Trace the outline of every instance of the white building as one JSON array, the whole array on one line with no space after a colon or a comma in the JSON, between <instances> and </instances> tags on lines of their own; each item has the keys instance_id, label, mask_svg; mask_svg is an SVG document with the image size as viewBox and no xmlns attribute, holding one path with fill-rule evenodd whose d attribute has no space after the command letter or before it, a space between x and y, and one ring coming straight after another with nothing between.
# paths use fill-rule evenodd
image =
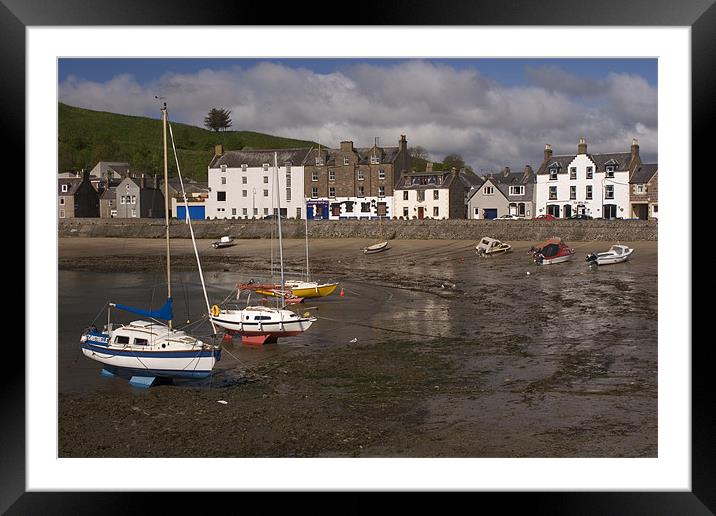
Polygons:
<instances>
[{"instance_id":1,"label":"white building","mask_svg":"<svg viewBox=\"0 0 716 516\"><path fill-rule=\"evenodd\" d=\"M535 187L535 216L550 214L559 218L567 218L579 214L584 214L597 218L630 218L630 194L629 181L631 174L641 162L639 155L639 145L635 138L632 143L630 152L588 154L586 139L580 138L576 154L554 156L550 144L545 146L544 159L536 175L537 179Z\"/></svg>"},{"instance_id":2,"label":"white building","mask_svg":"<svg viewBox=\"0 0 716 516\"><path fill-rule=\"evenodd\" d=\"M205 215L207 219L221 218L232 219L241 219L262 218L272 214L277 203L274 195L279 195L281 214L289 218L305 218L304 181L304 161L310 149L295 149L224 151L222 145L216 145L215 155L208 167L208 178L209 196L206 202ZM278 173L278 184L276 184L274 168L274 153L277 153Z\"/></svg>"}]
</instances>

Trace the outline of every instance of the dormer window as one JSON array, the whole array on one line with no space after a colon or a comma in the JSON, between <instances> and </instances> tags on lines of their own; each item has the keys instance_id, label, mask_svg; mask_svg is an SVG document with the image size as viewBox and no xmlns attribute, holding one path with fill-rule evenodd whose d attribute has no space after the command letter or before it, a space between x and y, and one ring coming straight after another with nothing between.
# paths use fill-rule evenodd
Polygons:
<instances>
[{"instance_id":1,"label":"dormer window","mask_svg":"<svg viewBox=\"0 0 716 516\"><path fill-rule=\"evenodd\" d=\"M553 167L549 169L550 180L557 180L558 169L555 167Z\"/></svg>"},{"instance_id":2,"label":"dormer window","mask_svg":"<svg viewBox=\"0 0 716 516\"><path fill-rule=\"evenodd\" d=\"M67 192L68 190L68 185L66 184L62 184L61 187L61 191L63 192Z\"/></svg>"},{"instance_id":3,"label":"dormer window","mask_svg":"<svg viewBox=\"0 0 716 516\"><path fill-rule=\"evenodd\" d=\"M222 173L226 173L227 166L224 164L222 164L221 167L221 171Z\"/></svg>"},{"instance_id":4,"label":"dormer window","mask_svg":"<svg viewBox=\"0 0 716 516\"><path fill-rule=\"evenodd\" d=\"M642 194L646 193L646 185L644 184L636 184L634 187L634 192L637 194Z\"/></svg>"},{"instance_id":5,"label":"dormer window","mask_svg":"<svg viewBox=\"0 0 716 516\"><path fill-rule=\"evenodd\" d=\"M263 169L264 171L268 171L269 169L269 165L268 163L264 163L263 165Z\"/></svg>"},{"instance_id":6,"label":"dormer window","mask_svg":"<svg viewBox=\"0 0 716 516\"><path fill-rule=\"evenodd\" d=\"M322 158L321 157L317 157L316 156L315 161L316 166L322 166L323 164Z\"/></svg>"},{"instance_id":7,"label":"dormer window","mask_svg":"<svg viewBox=\"0 0 716 516\"><path fill-rule=\"evenodd\" d=\"M290 174L292 162L285 162L284 165L287 175L289 172Z\"/></svg>"},{"instance_id":8,"label":"dormer window","mask_svg":"<svg viewBox=\"0 0 716 516\"><path fill-rule=\"evenodd\" d=\"M246 172L248 167L248 165L246 164L241 164L241 170L244 172Z\"/></svg>"},{"instance_id":9,"label":"dormer window","mask_svg":"<svg viewBox=\"0 0 716 516\"><path fill-rule=\"evenodd\" d=\"M614 176L614 172L615 168L614 165L608 165L605 167L606 177L609 178L613 178Z\"/></svg>"},{"instance_id":10,"label":"dormer window","mask_svg":"<svg viewBox=\"0 0 716 516\"><path fill-rule=\"evenodd\" d=\"M379 157L374 155L375 156L371 156L371 164L380 164L380 159Z\"/></svg>"}]
</instances>

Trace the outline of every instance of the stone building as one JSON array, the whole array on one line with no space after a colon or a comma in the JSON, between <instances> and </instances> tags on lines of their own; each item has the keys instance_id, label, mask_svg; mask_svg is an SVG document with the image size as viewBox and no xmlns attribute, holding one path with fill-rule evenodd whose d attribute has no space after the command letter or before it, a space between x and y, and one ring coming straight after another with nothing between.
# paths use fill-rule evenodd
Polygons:
<instances>
[{"instance_id":1,"label":"stone building","mask_svg":"<svg viewBox=\"0 0 716 516\"><path fill-rule=\"evenodd\" d=\"M99 217L99 194L91 184L89 171L82 171L82 177L58 177L58 218L88 217Z\"/></svg>"},{"instance_id":2,"label":"stone building","mask_svg":"<svg viewBox=\"0 0 716 516\"><path fill-rule=\"evenodd\" d=\"M338 149L322 148L313 148L306 157L304 171L304 189L306 197L307 214L309 219L372 219L393 217L393 191L403 172L410 171L410 159L405 135L401 135L397 146L382 147L375 143L372 147L355 148L352 141L343 141Z\"/></svg>"},{"instance_id":3,"label":"stone building","mask_svg":"<svg viewBox=\"0 0 716 516\"><path fill-rule=\"evenodd\" d=\"M156 176L150 180L143 175L140 177L127 177L122 180L116 188L116 218L161 218L165 216L164 196L159 188L158 181Z\"/></svg>"},{"instance_id":4,"label":"stone building","mask_svg":"<svg viewBox=\"0 0 716 516\"><path fill-rule=\"evenodd\" d=\"M630 186L630 218L647 219L658 219L658 164L642 164L633 172L629 180Z\"/></svg>"},{"instance_id":5,"label":"stone building","mask_svg":"<svg viewBox=\"0 0 716 516\"><path fill-rule=\"evenodd\" d=\"M535 175L530 165L525 165L523 172L512 172L509 167L505 167L500 173L484 175L482 184L476 189L470 192L467 211L469 219L492 219L507 215L513 215L519 217L534 218L534 195Z\"/></svg>"}]
</instances>

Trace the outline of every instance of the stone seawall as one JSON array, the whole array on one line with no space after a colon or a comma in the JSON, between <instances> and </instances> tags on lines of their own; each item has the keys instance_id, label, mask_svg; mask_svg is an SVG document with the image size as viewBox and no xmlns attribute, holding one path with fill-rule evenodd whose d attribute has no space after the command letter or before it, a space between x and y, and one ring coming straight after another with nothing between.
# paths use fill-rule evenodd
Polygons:
<instances>
[{"instance_id":1,"label":"stone seawall","mask_svg":"<svg viewBox=\"0 0 716 516\"><path fill-rule=\"evenodd\" d=\"M654 220L507 220L393 220L380 222L374 221L322 221L308 222L310 238L424 239L475 240L487 235L505 241L528 241L544 239L558 235L566 241L656 241L658 233L658 222ZM77 218L60 220L59 237L163 238L166 232L163 219L120 219ZM197 239L216 239L225 235L243 239L270 238L275 222L263 220L200 220L191 222ZM305 221L283 220L282 224L283 238L304 238ZM189 226L183 222L172 220L170 226L170 233L173 238L190 238Z\"/></svg>"}]
</instances>

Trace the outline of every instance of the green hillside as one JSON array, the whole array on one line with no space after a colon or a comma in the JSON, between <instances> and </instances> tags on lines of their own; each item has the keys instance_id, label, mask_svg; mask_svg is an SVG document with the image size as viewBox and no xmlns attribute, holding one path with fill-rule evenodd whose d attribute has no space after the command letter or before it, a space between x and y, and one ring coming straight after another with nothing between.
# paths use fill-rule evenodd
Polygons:
<instances>
[{"instance_id":1,"label":"green hillside","mask_svg":"<svg viewBox=\"0 0 716 516\"><path fill-rule=\"evenodd\" d=\"M150 174L163 174L162 128L159 113L156 119L89 110L58 103L58 146L59 172L79 170L83 168L92 168L99 161L122 161L130 163L133 170ZM215 132L193 126L173 122L172 127L183 175L198 180L207 180L207 166L212 158L215 144L222 144L226 150L305 147L317 145L313 142L285 138L249 131L237 131ZM170 142L169 175L176 175Z\"/></svg>"}]
</instances>

